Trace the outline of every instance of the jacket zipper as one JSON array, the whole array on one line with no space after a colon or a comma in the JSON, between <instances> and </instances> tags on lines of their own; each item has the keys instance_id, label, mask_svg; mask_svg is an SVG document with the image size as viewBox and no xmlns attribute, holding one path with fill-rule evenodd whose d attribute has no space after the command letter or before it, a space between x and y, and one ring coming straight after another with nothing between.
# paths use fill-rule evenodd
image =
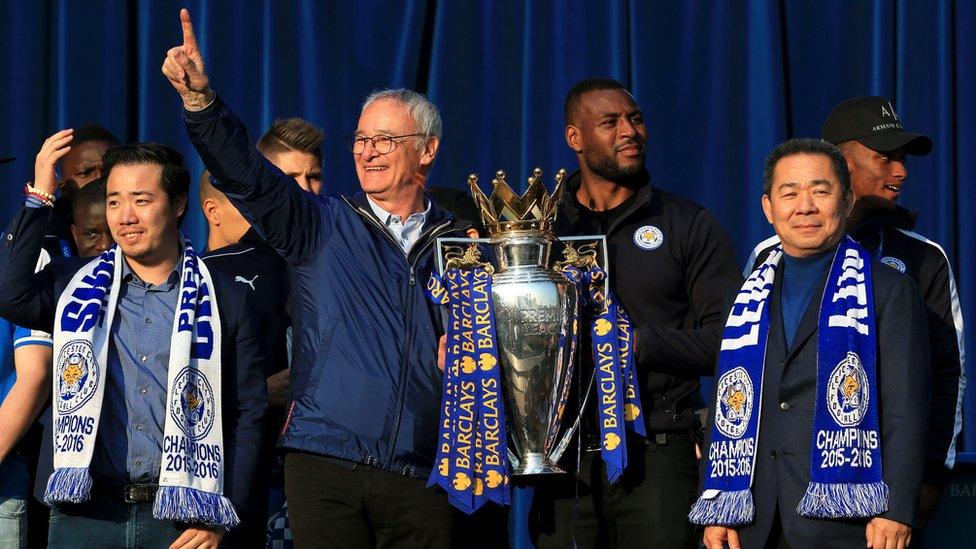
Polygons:
<instances>
[{"instance_id":1,"label":"jacket zipper","mask_svg":"<svg viewBox=\"0 0 976 549\"><path fill-rule=\"evenodd\" d=\"M410 314L413 305L414 291L409 291L407 297L408 302L404 304L404 313L403 318L406 331L403 349L401 356L401 367L394 423L385 462L381 466L386 470L392 470L392 463L399 431L404 403L406 379L409 356L409 351L412 345L412 318ZM421 235L417 242L423 244L419 249L411 262L408 254L403 254L400 246L383 226L376 219L363 209L346 200L347 204L381 231L392 245L401 252L409 267L409 282L411 286L416 285L415 266L423 252L442 234L446 234L452 230L442 230L450 225L452 221L446 221ZM417 250L416 246L410 252Z\"/></svg>"},{"instance_id":2,"label":"jacket zipper","mask_svg":"<svg viewBox=\"0 0 976 549\"><path fill-rule=\"evenodd\" d=\"M454 231L455 229L441 230L448 227L452 222L447 221L435 227L434 227L426 233L421 235L417 242L422 244L419 249L416 246L411 250L411 254L415 253L413 261L409 261L408 255L408 262L410 267L409 276L409 282L411 286L416 285L416 263L426 250L429 247L435 242L437 238L444 234Z\"/></svg>"},{"instance_id":3,"label":"jacket zipper","mask_svg":"<svg viewBox=\"0 0 976 549\"><path fill-rule=\"evenodd\" d=\"M406 381L409 355L408 351L412 346L413 329L408 328L404 346L404 351L401 359L400 388L396 410L396 414L388 451L387 462L387 469L391 468L400 426L402 419L403 405L406 389ZM435 227L419 238L418 243L423 243L419 250L415 247L411 252L417 251L413 261L409 262L410 266L410 285L414 286L416 282L415 270L417 262L424 252L439 235L450 231L440 231L452 222L448 221ZM412 317L408 314L412 308L415 292L411 291L408 294L409 306L405 310L404 320L406 326L412 326Z\"/></svg>"}]
</instances>

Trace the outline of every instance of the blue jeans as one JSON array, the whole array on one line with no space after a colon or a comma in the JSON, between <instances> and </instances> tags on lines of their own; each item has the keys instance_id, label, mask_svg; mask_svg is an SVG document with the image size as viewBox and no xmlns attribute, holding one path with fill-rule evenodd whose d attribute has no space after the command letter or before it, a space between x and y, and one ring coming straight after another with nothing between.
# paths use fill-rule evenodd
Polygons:
<instances>
[{"instance_id":1,"label":"blue jeans","mask_svg":"<svg viewBox=\"0 0 976 549\"><path fill-rule=\"evenodd\" d=\"M160 548L165 549L181 535L187 526L170 521L154 519L152 515L152 503L126 503L118 499L95 496L88 502L77 504L63 504L51 511L49 531L49 548Z\"/></svg>"},{"instance_id":2,"label":"blue jeans","mask_svg":"<svg viewBox=\"0 0 976 549\"><path fill-rule=\"evenodd\" d=\"M12 452L0 465L0 548L24 549L27 545L27 500L31 484L27 461L20 455Z\"/></svg>"}]
</instances>

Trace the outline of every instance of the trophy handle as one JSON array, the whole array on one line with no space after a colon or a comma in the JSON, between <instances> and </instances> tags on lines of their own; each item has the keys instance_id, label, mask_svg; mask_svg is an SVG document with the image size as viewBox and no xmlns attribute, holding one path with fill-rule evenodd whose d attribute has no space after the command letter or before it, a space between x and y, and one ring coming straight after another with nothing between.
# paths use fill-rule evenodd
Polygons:
<instances>
[{"instance_id":1,"label":"trophy handle","mask_svg":"<svg viewBox=\"0 0 976 549\"><path fill-rule=\"evenodd\" d=\"M576 419L570 429L566 431L560 441L549 456L550 460L556 463L560 459L579 428L582 417L586 409L595 385L596 370L595 367L588 383L584 399Z\"/></svg>"}]
</instances>

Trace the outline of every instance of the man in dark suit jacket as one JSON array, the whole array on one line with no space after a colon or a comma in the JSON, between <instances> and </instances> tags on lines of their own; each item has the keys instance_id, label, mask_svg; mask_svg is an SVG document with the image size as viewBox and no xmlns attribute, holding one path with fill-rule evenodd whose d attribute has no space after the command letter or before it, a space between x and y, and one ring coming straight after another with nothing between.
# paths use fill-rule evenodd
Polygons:
<instances>
[{"instance_id":1,"label":"man in dark suit jacket","mask_svg":"<svg viewBox=\"0 0 976 549\"><path fill-rule=\"evenodd\" d=\"M225 531L213 525L191 524L153 518L152 508L158 486L166 408L168 363L180 280L180 260L184 252L177 230L186 206L189 177L179 152L162 145L140 144L114 148L104 157L107 176L107 217L112 235L121 248L123 260L117 310L111 328L105 378L104 398L90 470L93 480L90 499L84 503L58 504L52 512L50 542L58 547L86 547L108 545L164 546L174 542L183 547L217 546ZM249 506L266 405L266 391L258 329L243 289L221 274L213 272L214 291L221 325L221 383L223 491L243 521L255 515ZM0 252L0 316L31 329L53 330L57 301L76 272L93 259L56 260L35 275L34 268L53 210L50 198L56 185L52 166L71 144L71 130L64 130L45 143L39 155L32 194L5 231ZM38 475L48 478L52 451L50 431L44 439L47 446Z\"/></svg>"},{"instance_id":2,"label":"man in dark suit jacket","mask_svg":"<svg viewBox=\"0 0 976 549\"><path fill-rule=\"evenodd\" d=\"M818 381L818 324L821 301L833 255L845 233L845 219L852 204L849 174L842 154L833 146L816 140L794 140L776 147L767 158L764 174L763 210L781 240L784 252L770 296L770 326L766 346L758 441L751 485L755 507L754 522L740 527L706 526L704 540L707 548L721 548L726 541L732 547L865 547L904 547L909 539L924 467L925 427L927 421L928 345L925 307L912 280L875 260L871 266L877 345L876 364L882 476L890 491L887 512L871 518L842 520L809 518L799 515L796 509L811 480L811 445ZM714 421L714 397L708 425Z\"/></svg>"}]
</instances>

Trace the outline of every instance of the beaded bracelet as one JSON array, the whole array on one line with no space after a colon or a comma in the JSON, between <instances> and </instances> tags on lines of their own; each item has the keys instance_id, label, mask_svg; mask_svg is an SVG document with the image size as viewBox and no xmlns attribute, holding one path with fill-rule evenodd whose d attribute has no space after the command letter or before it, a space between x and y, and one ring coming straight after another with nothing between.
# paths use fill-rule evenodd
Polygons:
<instances>
[{"instance_id":1,"label":"beaded bracelet","mask_svg":"<svg viewBox=\"0 0 976 549\"><path fill-rule=\"evenodd\" d=\"M52 201L55 199L55 196L56 195L34 188L29 181L25 186L25 192L28 194L34 194Z\"/></svg>"},{"instance_id":2,"label":"beaded bracelet","mask_svg":"<svg viewBox=\"0 0 976 549\"><path fill-rule=\"evenodd\" d=\"M34 188L28 183L25 188L26 199L28 203L41 207L53 207L54 195Z\"/></svg>"},{"instance_id":3,"label":"beaded bracelet","mask_svg":"<svg viewBox=\"0 0 976 549\"><path fill-rule=\"evenodd\" d=\"M47 200L40 197L36 195L28 195L26 198L26 202L30 205L37 207L53 207L53 202Z\"/></svg>"}]
</instances>

